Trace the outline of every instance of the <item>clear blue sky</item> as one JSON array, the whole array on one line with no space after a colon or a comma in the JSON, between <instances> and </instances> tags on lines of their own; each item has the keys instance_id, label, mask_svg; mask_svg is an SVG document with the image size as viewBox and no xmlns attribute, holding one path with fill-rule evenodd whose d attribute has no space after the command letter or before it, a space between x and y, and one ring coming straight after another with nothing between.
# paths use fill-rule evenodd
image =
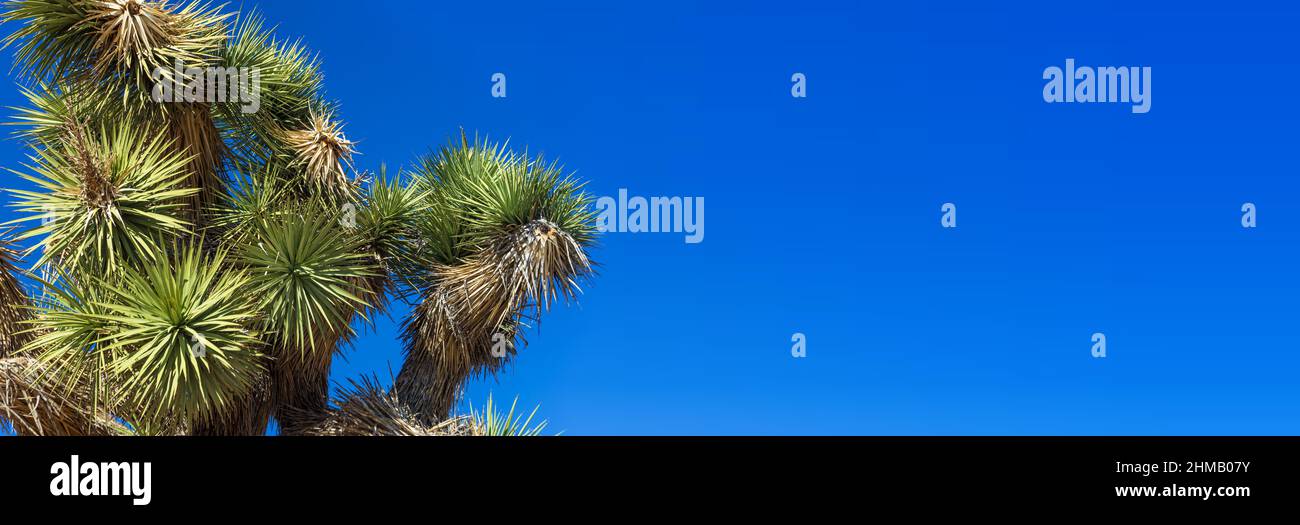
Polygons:
<instances>
[{"instance_id":1,"label":"clear blue sky","mask_svg":"<svg viewBox=\"0 0 1300 525\"><path fill-rule=\"evenodd\" d=\"M688 246L679 234L611 234L593 254L604 266L578 305L553 311L511 370L470 387L470 399L521 397L569 434L1300 434L1296 373L1300 367L1296 262L1300 246L1295 33L1300 10L1293 2L1034 3L1012 8L954 2L652 2L449 2L417 0L280 2L256 2L286 36L300 36L324 58L329 95L341 101L350 136L361 141L360 167L401 166L463 126L558 156L599 194L705 196L706 241ZM1141 116L1118 104L1045 104L1042 71L1069 58L1083 65L1153 67L1152 110ZM335 378L398 370L401 360L396 311L335 367ZM1239 210L1246 201L1258 205L1259 228L1242 229ZM808 76L808 99L792 99L789 80L796 71ZM0 164L13 167L21 158L17 142L0 142ZM958 204L958 228L940 228L940 206ZM1108 335L1108 358L1089 355L1094 331ZM507 74L508 98L490 97L491 75ZM807 358L792 359L790 337L807 333ZM0 105L19 104L17 89L0 89Z\"/></svg>"}]
</instances>

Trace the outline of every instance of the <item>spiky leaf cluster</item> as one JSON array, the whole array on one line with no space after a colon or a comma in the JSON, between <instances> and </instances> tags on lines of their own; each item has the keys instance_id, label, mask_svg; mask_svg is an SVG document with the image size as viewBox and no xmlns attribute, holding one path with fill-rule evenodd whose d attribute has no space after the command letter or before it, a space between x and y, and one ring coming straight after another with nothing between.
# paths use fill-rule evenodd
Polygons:
<instances>
[{"instance_id":1,"label":"spiky leaf cluster","mask_svg":"<svg viewBox=\"0 0 1300 525\"><path fill-rule=\"evenodd\" d=\"M239 262L250 272L254 295L262 299L259 305L268 332L286 348L295 351L301 356L333 352L336 341L349 335L353 315L369 306L366 294L357 284L360 280L375 274L370 262L353 237L345 232L334 217L319 213L286 214L270 222L256 239L244 245Z\"/></svg>"},{"instance_id":2,"label":"spiky leaf cluster","mask_svg":"<svg viewBox=\"0 0 1300 525\"><path fill-rule=\"evenodd\" d=\"M171 142L145 130L121 126L91 132L79 126L70 126L63 140L36 151L23 172L9 170L37 186L38 190L9 190L17 198L16 209L28 215L20 221L40 223L18 236L17 240L40 239L28 252L41 252L36 265L41 266L54 262L72 266L86 264L91 271L116 271L124 264L138 263L159 256L161 240L185 235L190 226L182 217L184 199L196 193L197 189L186 187L188 159L175 154L170 148Z\"/></svg>"}]
</instances>

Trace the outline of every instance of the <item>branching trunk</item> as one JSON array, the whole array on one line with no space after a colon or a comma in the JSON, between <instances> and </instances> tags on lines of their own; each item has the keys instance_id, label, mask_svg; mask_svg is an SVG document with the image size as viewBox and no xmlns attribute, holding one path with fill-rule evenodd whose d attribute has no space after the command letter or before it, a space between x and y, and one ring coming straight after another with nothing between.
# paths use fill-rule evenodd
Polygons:
<instances>
[{"instance_id":1,"label":"branching trunk","mask_svg":"<svg viewBox=\"0 0 1300 525\"><path fill-rule=\"evenodd\" d=\"M413 415L424 425L432 425L447 418L455 402L461 384L469 375L469 370L463 370L453 373L445 368L441 371L449 377L442 376L433 356L419 347L408 351L393 388L397 399L411 409ZM420 321L412 319L412 323Z\"/></svg>"},{"instance_id":2,"label":"branching trunk","mask_svg":"<svg viewBox=\"0 0 1300 525\"><path fill-rule=\"evenodd\" d=\"M197 436L261 436L266 434L271 416L272 410L270 388L270 379L268 373L258 384L249 395L242 398L227 411L214 420L203 422L195 422L189 434Z\"/></svg>"},{"instance_id":3,"label":"branching trunk","mask_svg":"<svg viewBox=\"0 0 1300 525\"><path fill-rule=\"evenodd\" d=\"M272 365L272 389L273 413L280 426L280 433L284 435L301 435L308 429L319 424L329 413L329 375L331 358L318 362L293 364L293 366L283 362Z\"/></svg>"}]
</instances>

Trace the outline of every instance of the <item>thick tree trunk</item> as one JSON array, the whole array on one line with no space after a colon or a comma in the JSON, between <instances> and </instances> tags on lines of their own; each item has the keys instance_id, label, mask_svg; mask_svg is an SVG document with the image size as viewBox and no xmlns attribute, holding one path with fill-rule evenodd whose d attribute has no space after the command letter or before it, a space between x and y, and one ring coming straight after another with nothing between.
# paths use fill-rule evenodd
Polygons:
<instances>
[{"instance_id":1,"label":"thick tree trunk","mask_svg":"<svg viewBox=\"0 0 1300 525\"><path fill-rule=\"evenodd\" d=\"M422 425L431 426L448 418L462 384L469 375L469 370L460 371L456 374L450 374L449 370L440 370L432 355L420 348L415 348L408 352L394 385L394 389L397 399L408 407ZM460 379L448 379L448 374Z\"/></svg>"},{"instance_id":2,"label":"thick tree trunk","mask_svg":"<svg viewBox=\"0 0 1300 525\"><path fill-rule=\"evenodd\" d=\"M238 401L223 415L212 420L193 424L189 434L196 436L265 436L272 411L269 373L263 376L251 392Z\"/></svg>"},{"instance_id":3,"label":"thick tree trunk","mask_svg":"<svg viewBox=\"0 0 1300 525\"><path fill-rule=\"evenodd\" d=\"M278 362L272 365L271 370L272 413L279 424L281 435L299 435L320 424L329 414L329 378L331 358L309 362Z\"/></svg>"}]
</instances>

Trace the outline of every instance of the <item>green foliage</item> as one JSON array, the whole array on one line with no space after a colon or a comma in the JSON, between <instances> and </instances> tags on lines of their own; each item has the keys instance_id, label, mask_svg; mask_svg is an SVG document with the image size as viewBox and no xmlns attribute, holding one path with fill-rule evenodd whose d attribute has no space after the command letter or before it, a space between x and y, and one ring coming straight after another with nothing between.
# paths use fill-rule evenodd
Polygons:
<instances>
[{"instance_id":1,"label":"green foliage","mask_svg":"<svg viewBox=\"0 0 1300 525\"><path fill-rule=\"evenodd\" d=\"M71 86L74 92L102 90L118 94L123 105L141 107L147 104L150 76L156 67L169 72L177 61L186 66L201 67L213 64L218 48L224 40L224 25L228 16L204 2L195 1L171 3L136 0L10 0L0 21L18 23L18 28L5 39L5 45L15 45L16 68L25 78Z\"/></svg>"},{"instance_id":2,"label":"green foliage","mask_svg":"<svg viewBox=\"0 0 1300 525\"><path fill-rule=\"evenodd\" d=\"M225 269L225 253L219 251L212 259L201 256L198 243L183 249L169 260L162 258L126 273L122 286L108 288L114 292L112 302L103 305L114 313L103 317L116 324L103 350L114 355L112 370L123 377L122 391L148 416L175 415L187 420L215 415L249 390L262 367L258 336L248 328L257 311L247 292L250 283L246 272Z\"/></svg>"},{"instance_id":3,"label":"green foliage","mask_svg":"<svg viewBox=\"0 0 1300 525\"><path fill-rule=\"evenodd\" d=\"M364 196L364 203L357 216L359 235L368 248L382 260L402 257L410 252L410 244L415 234L415 226L427 209L427 195L413 184L402 185L400 177L389 177L385 167L381 167L380 173L373 179Z\"/></svg>"},{"instance_id":4,"label":"green foliage","mask_svg":"<svg viewBox=\"0 0 1300 525\"><path fill-rule=\"evenodd\" d=\"M284 215L272 221L255 240L245 245L241 253L241 263L250 271L253 295L261 298L260 307L267 330L284 345L301 353L329 353L334 349L330 346L339 336L349 333L353 314L369 306L368 299L359 296L358 280L376 274L355 237L342 230L334 214L315 210Z\"/></svg>"},{"instance_id":5,"label":"green foliage","mask_svg":"<svg viewBox=\"0 0 1300 525\"><path fill-rule=\"evenodd\" d=\"M267 27L259 13L252 13L240 18L235 24L230 37L221 48L219 60L224 67L244 68L258 72L260 87L260 109L254 114L245 114L239 102L217 104L216 109L237 152L241 153L245 161L278 166L288 165L294 157L282 140L286 129L306 128L310 123L313 106L317 106L323 82L318 58L299 41L280 40L275 37L273 27Z\"/></svg>"},{"instance_id":6,"label":"green foliage","mask_svg":"<svg viewBox=\"0 0 1300 525\"><path fill-rule=\"evenodd\" d=\"M235 173L228 187L228 192L216 211L213 226L229 245L241 245L250 240L255 238L268 228L276 218L284 214L291 196L281 171L276 165L266 165L259 169L250 165L245 173Z\"/></svg>"},{"instance_id":7,"label":"green foliage","mask_svg":"<svg viewBox=\"0 0 1300 525\"><path fill-rule=\"evenodd\" d=\"M494 403L493 397L490 393L487 402L482 412L471 409L471 415L476 435L487 436L540 436L545 429L549 422L544 420L534 425L533 420L540 406L535 407L526 417L522 412L516 414L516 408L518 401L517 396L507 411L503 413L498 405Z\"/></svg>"},{"instance_id":8,"label":"green foliage","mask_svg":"<svg viewBox=\"0 0 1300 525\"><path fill-rule=\"evenodd\" d=\"M255 12L242 17L235 25L233 32L220 51L220 62L226 67L244 68L259 71L261 88L261 109L252 117L263 135L272 126L283 126L285 122L305 123L310 115L311 105L322 88L323 78L320 73L320 61L299 41L276 40L273 27L267 27L261 15ZM232 102L222 106L223 114L229 116L244 116L238 104Z\"/></svg>"},{"instance_id":9,"label":"green foliage","mask_svg":"<svg viewBox=\"0 0 1300 525\"><path fill-rule=\"evenodd\" d=\"M122 392L116 388L116 381L111 369L113 351L105 351L101 342L114 331L115 325L108 318L114 313L104 305L109 301L108 288L77 280L63 272L57 284L43 282L45 295L36 299L31 309L33 314L28 323L34 336L24 350L43 363L50 374L58 380L50 382L58 386L65 397L72 397L78 388L85 388L90 394L95 410L119 407L122 402Z\"/></svg>"},{"instance_id":10,"label":"green foliage","mask_svg":"<svg viewBox=\"0 0 1300 525\"><path fill-rule=\"evenodd\" d=\"M36 185L43 191L8 190L18 198L15 208L29 216L15 222L38 221L42 223L19 235L15 240L40 239L28 252L42 251L36 267L55 261L74 266L87 263L91 271L115 271L125 264L138 263L160 255L159 240L184 235L189 229L188 223L180 218L185 198L196 193L196 189L186 187L188 174L184 168L188 159L169 152L170 142L149 131L122 125L90 136L79 127L71 127L65 140L37 150L26 167L30 174L9 170Z\"/></svg>"},{"instance_id":11,"label":"green foliage","mask_svg":"<svg viewBox=\"0 0 1300 525\"><path fill-rule=\"evenodd\" d=\"M264 366L257 334L248 329L258 312L248 293L249 282L245 272L228 269L224 252L205 258L197 243L177 250L174 256L160 258L126 270L114 281L88 276L80 280L64 274L56 283L44 283L46 294L36 301L31 322L37 334L23 351L36 357L63 388L62 397L71 397L84 390L92 403L90 413L112 413L124 417L139 428L172 427L177 422L205 421L229 407L232 402L248 392Z\"/></svg>"},{"instance_id":12,"label":"green foliage","mask_svg":"<svg viewBox=\"0 0 1300 525\"><path fill-rule=\"evenodd\" d=\"M56 144L65 139L70 123L80 123L94 129L142 120L143 116L132 114L129 108L123 106L117 98L105 95L96 90L69 91L66 86L52 87L42 83L36 89L20 88L30 107L10 108L17 111L16 121L9 124L24 127L15 134L37 145Z\"/></svg>"},{"instance_id":13,"label":"green foliage","mask_svg":"<svg viewBox=\"0 0 1300 525\"><path fill-rule=\"evenodd\" d=\"M462 137L461 145L447 145L436 153L422 157L412 171L413 184L427 196L428 210L418 225L424 243L421 264L456 264L486 248L513 228L542 218L554 224L581 245L589 245L594 239L594 212L591 208L591 197L583 191L583 184L564 172L563 167L540 156L533 158L512 152L505 143L496 144L476 139L472 144Z\"/></svg>"}]
</instances>

